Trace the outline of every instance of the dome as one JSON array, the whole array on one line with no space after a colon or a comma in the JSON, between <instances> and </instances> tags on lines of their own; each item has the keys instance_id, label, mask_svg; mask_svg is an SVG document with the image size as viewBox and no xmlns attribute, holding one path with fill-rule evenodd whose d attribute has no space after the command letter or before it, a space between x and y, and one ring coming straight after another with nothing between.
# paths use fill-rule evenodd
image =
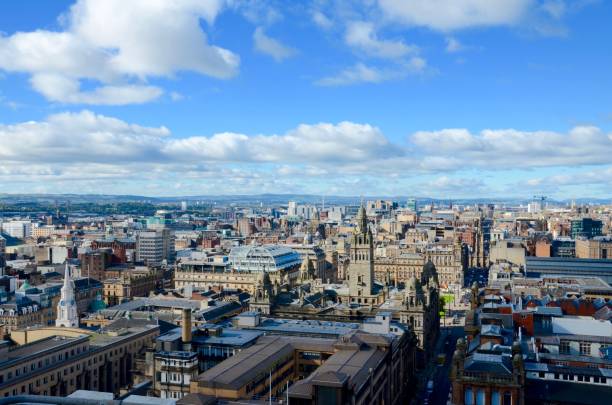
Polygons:
<instances>
[{"instance_id":1,"label":"dome","mask_svg":"<svg viewBox=\"0 0 612 405\"><path fill-rule=\"evenodd\" d=\"M104 309L107 307L105 302L102 299L101 295L99 294L97 294L96 299L92 302L91 306L91 310L92 312L96 312Z\"/></svg>"},{"instance_id":2,"label":"dome","mask_svg":"<svg viewBox=\"0 0 612 405\"><path fill-rule=\"evenodd\" d=\"M27 279L26 279L19 289L17 290L21 292L25 292L31 287Z\"/></svg>"}]
</instances>

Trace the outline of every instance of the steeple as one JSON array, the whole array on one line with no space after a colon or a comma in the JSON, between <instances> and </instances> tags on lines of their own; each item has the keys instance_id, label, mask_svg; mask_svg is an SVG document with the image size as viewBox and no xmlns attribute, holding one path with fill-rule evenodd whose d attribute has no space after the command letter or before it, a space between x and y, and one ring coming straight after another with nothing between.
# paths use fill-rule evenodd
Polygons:
<instances>
[{"instance_id":1,"label":"steeple","mask_svg":"<svg viewBox=\"0 0 612 405\"><path fill-rule=\"evenodd\" d=\"M349 291L350 299L360 303L369 304L375 294L374 287L374 247L372 234L368 228L368 222L365 208L362 204L357 216L357 228L351 238L350 257L350 262L348 271Z\"/></svg>"},{"instance_id":2,"label":"steeple","mask_svg":"<svg viewBox=\"0 0 612 405\"><path fill-rule=\"evenodd\" d=\"M368 230L368 223L367 214L364 205L362 204L359 210L357 217L357 222L358 232L362 233L366 233Z\"/></svg>"},{"instance_id":3,"label":"steeple","mask_svg":"<svg viewBox=\"0 0 612 405\"><path fill-rule=\"evenodd\" d=\"M68 263L66 263L64 281L63 287L61 289L61 297L57 309L57 313L56 326L61 327L79 327L79 321L74 291L75 286L70 274Z\"/></svg>"}]
</instances>

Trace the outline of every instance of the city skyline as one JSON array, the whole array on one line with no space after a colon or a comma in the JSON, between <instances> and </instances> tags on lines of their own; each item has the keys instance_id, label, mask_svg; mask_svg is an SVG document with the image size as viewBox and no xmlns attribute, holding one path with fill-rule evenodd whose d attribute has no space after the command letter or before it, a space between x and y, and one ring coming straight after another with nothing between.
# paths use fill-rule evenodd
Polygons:
<instances>
[{"instance_id":1,"label":"city skyline","mask_svg":"<svg viewBox=\"0 0 612 405\"><path fill-rule=\"evenodd\" d=\"M608 21L612 5L602 1L492 1L462 0L456 9L444 1L309 2L297 5L271 1L176 2L174 6L147 2L61 1L41 4L27 1L2 5L0 23L0 187L12 193L90 193L156 196L259 194L263 193L332 195L429 196L436 198L526 198L542 194L564 200L583 197L608 198L612 175L612 96L609 92L612 51L604 39L612 34ZM123 9L122 18L113 18L116 7Z\"/></svg>"}]
</instances>

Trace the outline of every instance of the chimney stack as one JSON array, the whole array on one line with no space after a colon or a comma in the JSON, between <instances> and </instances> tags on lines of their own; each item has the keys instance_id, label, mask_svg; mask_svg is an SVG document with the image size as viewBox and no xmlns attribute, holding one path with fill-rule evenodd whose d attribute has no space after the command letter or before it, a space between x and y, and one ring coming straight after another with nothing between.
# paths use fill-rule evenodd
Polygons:
<instances>
[{"instance_id":1,"label":"chimney stack","mask_svg":"<svg viewBox=\"0 0 612 405\"><path fill-rule=\"evenodd\" d=\"M183 350L187 351L191 351L192 331L192 325L191 308L184 308L182 315L182 336Z\"/></svg>"}]
</instances>

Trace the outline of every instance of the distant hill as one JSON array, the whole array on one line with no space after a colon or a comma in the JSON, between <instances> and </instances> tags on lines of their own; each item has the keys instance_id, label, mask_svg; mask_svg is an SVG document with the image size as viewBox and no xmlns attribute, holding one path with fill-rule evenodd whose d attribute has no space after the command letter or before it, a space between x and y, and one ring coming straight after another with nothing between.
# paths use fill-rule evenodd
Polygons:
<instances>
[{"instance_id":1,"label":"distant hill","mask_svg":"<svg viewBox=\"0 0 612 405\"><path fill-rule=\"evenodd\" d=\"M109 203L134 202L155 204L176 203L182 201L193 202L197 201L209 204L256 204L260 203L269 204L285 204L289 201L296 201L300 203L315 204L359 204L362 199L366 201L380 199L404 202L410 198L415 198L419 204L428 204L432 202L441 205L453 203L462 205L479 204L525 204L534 200L530 198L435 198L425 196L403 195L386 196L380 195L358 196L346 196L299 194L270 194L246 195L205 195L158 197L131 195L73 194L0 194L0 203L11 204L26 204L37 203L41 204L92 203ZM612 199L590 198L586 197L574 200L578 204L610 204ZM559 200L549 199L547 203L555 205L563 205L571 203L571 199Z\"/></svg>"}]
</instances>

